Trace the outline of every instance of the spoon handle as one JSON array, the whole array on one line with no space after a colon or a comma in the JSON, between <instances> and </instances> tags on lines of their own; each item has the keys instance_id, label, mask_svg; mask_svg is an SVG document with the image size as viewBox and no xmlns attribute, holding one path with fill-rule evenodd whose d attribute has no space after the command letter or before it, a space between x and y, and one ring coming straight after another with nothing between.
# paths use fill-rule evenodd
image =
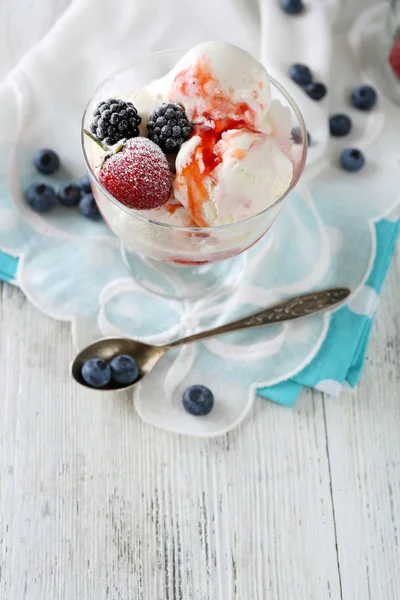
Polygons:
<instances>
[{"instance_id":1,"label":"spoon handle","mask_svg":"<svg viewBox=\"0 0 400 600\"><path fill-rule=\"evenodd\" d=\"M186 337L171 343L164 346L165 350L180 346L188 343L223 334L260 326L291 320L303 317L319 312L321 312L341 302L350 295L350 289L346 288L333 288L331 289L301 295L284 301L280 303L230 323Z\"/></svg>"}]
</instances>

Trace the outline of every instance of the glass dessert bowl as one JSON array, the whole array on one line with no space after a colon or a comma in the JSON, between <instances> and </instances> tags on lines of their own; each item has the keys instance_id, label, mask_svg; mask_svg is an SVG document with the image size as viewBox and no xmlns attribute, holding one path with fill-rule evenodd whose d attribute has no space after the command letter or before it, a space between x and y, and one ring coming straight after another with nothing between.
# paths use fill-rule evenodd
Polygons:
<instances>
[{"instance_id":1,"label":"glass dessert bowl","mask_svg":"<svg viewBox=\"0 0 400 600\"><path fill-rule=\"evenodd\" d=\"M278 82L269 77L270 109L260 129L261 133L250 126L248 136L259 136L262 142L275 135L274 149L283 145L292 165L289 178L284 186L280 185L281 173L274 180L274 195L263 204L263 186L264 177L260 178L261 200L249 209L250 215L246 213L250 199L241 193L238 204L243 200L239 216L227 214L215 224L204 223L197 206L195 214L189 196L191 181L184 180L184 192L177 188L177 182L186 168L187 157L179 162L183 146L178 153L166 153L173 171L176 159L178 175L170 174L175 185L167 202L154 209L135 209L118 200L100 181L99 170L101 151L95 140L87 135L97 106L107 98L116 98L133 102L141 116L140 135L145 135L149 112L155 105L168 101L160 91L162 86L150 88L149 82L163 82L164 78L187 53L183 50L168 50L145 56L131 66L112 75L97 88L84 113L82 125L82 147L95 199L105 221L120 240L123 257L134 278L144 287L161 295L180 297L196 297L214 290L224 290L235 285L245 272L246 256L244 252L255 244L267 233L283 206L285 200L298 182L304 169L307 152L307 134L302 116L295 102ZM233 175L228 181L235 208L237 180L238 163L244 154L244 150L236 145L234 149L228 153ZM212 211L204 214L205 219L215 218L212 200L218 199L218 186L202 188L210 192L209 197L201 199L205 206L210 204ZM197 124L193 109L191 116L193 130L186 144L192 143L200 128L209 136L209 127ZM184 284L165 288L160 285L160 275L171 281L175 278ZM244 137L243 125L239 122L237 136ZM151 89L150 98L146 91L137 96L136 90ZM245 139L246 152L255 144ZM217 143L225 133L219 133L212 143ZM225 171L221 176L221 184L226 185ZM215 135L214 122L211 128L211 135ZM231 131L232 125L225 125L225 130ZM263 209L250 214L259 206ZM152 179L153 175L150 171L148 177ZM253 91L253 98L258 94Z\"/></svg>"}]
</instances>

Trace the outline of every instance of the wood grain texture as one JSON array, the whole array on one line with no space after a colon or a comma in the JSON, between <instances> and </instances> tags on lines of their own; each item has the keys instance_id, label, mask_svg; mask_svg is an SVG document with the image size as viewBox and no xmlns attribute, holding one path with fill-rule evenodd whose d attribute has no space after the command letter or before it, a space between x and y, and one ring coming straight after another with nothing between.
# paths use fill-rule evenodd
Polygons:
<instances>
[{"instance_id":1,"label":"wood grain texture","mask_svg":"<svg viewBox=\"0 0 400 600\"><path fill-rule=\"evenodd\" d=\"M1 529L2 559L0 597L6 599L149 598L165 599L290 598L293 592L300 598L339 598L339 588L322 402L307 393L292 412L261 400L243 427L224 438L206 441L168 435L140 422L127 395L102 395L76 388L67 374L72 351L68 326L50 320L27 303L19 290L3 285L1 309L1 381L6 382L2 397L0 445L2 482Z\"/></svg>"},{"instance_id":2,"label":"wood grain texture","mask_svg":"<svg viewBox=\"0 0 400 600\"><path fill-rule=\"evenodd\" d=\"M332 488L339 549L339 563L343 586L343 598L394 600L400 598L400 371L400 257L398 250L391 268L378 309L371 343L361 384L356 394L342 396L339 400L330 398L325 401L327 436L332 478Z\"/></svg>"},{"instance_id":3,"label":"wood grain texture","mask_svg":"<svg viewBox=\"0 0 400 600\"><path fill-rule=\"evenodd\" d=\"M209 441L173 436L154 429L138 420L128 394L102 395L76 388L67 374L72 351L69 327L46 318L28 303L17 288L0 286L0 600L187 600L306 600L391 600L400 598L399 548L400 494L399 390L400 386L400 328L398 307L400 295L400 259L398 254L382 297L363 379L357 392L336 400L315 392L304 392L293 411L259 400L244 426L224 438ZM69 0L0 0L0 53L6 52L7 61L0 60L4 74L32 44L43 36Z\"/></svg>"}]
</instances>

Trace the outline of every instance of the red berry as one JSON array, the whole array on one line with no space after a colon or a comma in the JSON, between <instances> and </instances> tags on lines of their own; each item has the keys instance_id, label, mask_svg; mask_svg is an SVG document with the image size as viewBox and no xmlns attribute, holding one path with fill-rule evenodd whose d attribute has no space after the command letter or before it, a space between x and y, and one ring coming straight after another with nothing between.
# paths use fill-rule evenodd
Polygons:
<instances>
[{"instance_id":1,"label":"red berry","mask_svg":"<svg viewBox=\"0 0 400 600\"><path fill-rule=\"evenodd\" d=\"M137 137L127 141L123 149L106 160L99 173L99 179L103 186L118 200L127 207L139 210L156 208L164 204L168 199L171 193L172 183L167 159L160 148L156 144L144 137Z\"/></svg>"},{"instance_id":2,"label":"red berry","mask_svg":"<svg viewBox=\"0 0 400 600\"><path fill-rule=\"evenodd\" d=\"M397 76L399 79L400 77L400 36L395 39L389 57L389 62L394 72Z\"/></svg>"}]
</instances>

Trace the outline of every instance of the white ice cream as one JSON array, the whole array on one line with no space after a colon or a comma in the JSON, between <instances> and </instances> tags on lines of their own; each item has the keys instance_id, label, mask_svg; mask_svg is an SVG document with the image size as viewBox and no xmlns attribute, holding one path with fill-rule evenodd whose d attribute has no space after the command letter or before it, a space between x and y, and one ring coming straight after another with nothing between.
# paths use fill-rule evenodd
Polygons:
<instances>
[{"instance_id":1,"label":"white ice cream","mask_svg":"<svg viewBox=\"0 0 400 600\"><path fill-rule=\"evenodd\" d=\"M291 133L293 124L290 107L284 106L280 101L275 99L271 103L269 110L259 128L261 132L265 133L274 139L289 156L292 149L292 142Z\"/></svg>"},{"instance_id":2,"label":"white ice cream","mask_svg":"<svg viewBox=\"0 0 400 600\"><path fill-rule=\"evenodd\" d=\"M154 221L181 227L194 228L198 226L192 219L189 213L183 205L175 198L171 198L168 202L156 209L140 211L140 214Z\"/></svg>"},{"instance_id":3,"label":"white ice cream","mask_svg":"<svg viewBox=\"0 0 400 600\"><path fill-rule=\"evenodd\" d=\"M270 206L285 193L290 185L293 175L293 166L291 161L278 144L271 138L264 134L243 129L226 131L214 147L214 154L219 164L208 174L204 164L201 138L197 135L182 146L176 161L177 173L175 181L175 195L201 225L217 226L237 222L257 214Z\"/></svg>"},{"instance_id":4,"label":"white ice cream","mask_svg":"<svg viewBox=\"0 0 400 600\"><path fill-rule=\"evenodd\" d=\"M219 42L207 42L190 49L170 72L139 90L123 95L123 100L132 101L141 117L140 135L147 136L148 117L155 107L164 102L173 102L181 104L188 118L194 125L192 137L182 144L176 160L175 197L162 207L151 211L141 211L144 216L167 224L184 227L215 226L237 222L262 212L286 192L293 178L291 130L292 120L290 109L276 100L272 101L268 72L256 59L236 46Z\"/></svg>"},{"instance_id":5,"label":"white ice cream","mask_svg":"<svg viewBox=\"0 0 400 600\"><path fill-rule=\"evenodd\" d=\"M125 94L123 98L124 100L132 102L141 118L141 123L139 126L139 131L141 136L147 136L147 126L149 115L157 105L165 101L165 95L160 94L156 88L150 85L135 91L134 91L129 94Z\"/></svg>"},{"instance_id":6,"label":"white ice cream","mask_svg":"<svg viewBox=\"0 0 400 600\"><path fill-rule=\"evenodd\" d=\"M259 62L246 52L233 45L217 42L208 42L199 45L188 51L166 78L170 83L168 95L169 100L183 105L188 118L195 123L201 123L208 122L212 128L216 121L244 120L251 126L257 128L264 118L269 108L270 102L270 90L268 74L266 70Z\"/></svg>"}]
</instances>

